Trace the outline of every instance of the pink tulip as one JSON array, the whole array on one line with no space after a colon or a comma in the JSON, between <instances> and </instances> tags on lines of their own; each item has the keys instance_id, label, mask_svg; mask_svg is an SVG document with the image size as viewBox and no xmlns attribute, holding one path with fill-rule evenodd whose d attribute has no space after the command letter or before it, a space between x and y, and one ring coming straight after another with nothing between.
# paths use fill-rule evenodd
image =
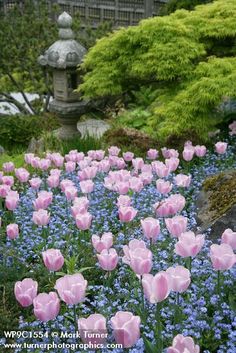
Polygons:
<instances>
[{"instance_id":1,"label":"pink tulip","mask_svg":"<svg viewBox=\"0 0 236 353\"><path fill-rule=\"evenodd\" d=\"M123 348L129 348L131 347L139 340L140 336L140 325L141 321L139 316L135 316L130 312L126 312L118 311L111 319L111 324L116 343L121 344L122 344Z\"/></svg>"},{"instance_id":2,"label":"pink tulip","mask_svg":"<svg viewBox=\"0 0 236 353\"><path fill-rule=\"evenodd\" d=\"M166 226L170 234L174 237L179 237L182 233L186 232L187 227L187 223L188 219L186 217L182 216L175 216L172 218L166 218L165 221Z\"/></svg>"},{"instance_id":3,"label":"pink tulip","mask_svg":"<svg viewBox=\"0 0 236 353\"><path fill-rule=\"evenodd\" d=\"M231 246L233 250L236 250L236 232L234 232L230 229L226 229L222 235L221 239L221 243L223 243L227 244Z\"/></svg>"},{"instance_id":4,"label":"pink tulip","mask_svg":"<svg viewBox=\"0 0 236 353\"><path fill-rule=\"evenodd\" d=\"M60 301L57 294L54 292L49 292L48 294L46 293L41 293L36 296L33 301L34 310L34 314L38 320L45 322L55 319L59 313L60 309Z\"/></svg>"},{"instance_id":5,"label":"pink tulip","mask_svg":"<svg viewBox=\"0 0 236 353\"><path fill-rule=\"evenodd\" d=\"M75 186L69 186L65 188L65 195L68 201L73 200L77 197L78 190L77 189Z\"/></svg>"},{"instance_id":6,"label":"pink tulip","mask_svg":"<svg viewBox=\"0 0 236 353\"><path fill-rule=\"evenodd\" d=\"M121 222L123 222L127 223L133 220L137 214L137 210L136 210L132 207L131 206L127 207L121 206L119 209L119 218Z\"/></svg>"},{"instance_id":7,"label":"pink tulip","mask_svg":"<svg viewBox=\"0 0 236 353\"><path fill-rule=\"evenodd\" d=\"M197 157L204 157L207 151L206 146L202 145L203 146L197 145L195 147L195 153Z\"/></svg>"},{"instance_id":8,"label":"pink tulip","mask_svg":"<svg viewBox=\"0 0 236 353\"><path fill-rule=\"evenodd\" d=\"M36 177L37 178L33 178L29 180L29 185L30 183L31 188L36 190L39 189L40 185L41 185L42 181L41 179Z\"/></svg>"},{"instance_id":9,"label":"pink tulip","mask_svg":"<svg viewBox=\"0 0 236 353\"><path fill-rule=\"evenodd\" d=\"M131 259L131 252L135 250L136 249L147 249L146 246L145 242L141 240L134 239L129 242L129 245L127 245L123 246L124 257L122 259L123 262L129 265L130 265Z\"/></svg>"},{"instance_id":10,"label":"pink tulip","mask_svg":"<svg viewBox=\"0 0 236 353\"><path fill-rule=\"evenodd\" d=\"M63 157L58 153L53 153L51 156L52 161L57 168L61 168L63 165L64 161L64 157Z\"/></svg>"},{"instance_id":11,"label":"pink tulip","mask_svg":"<svg viewBox=\"0 0 236 353\"><path fill-rule=\"evenodd\" d=\"M124 154L123 152L123 157L126 162L132 161L132 160L134 157L134 153L130 152L125 152Z\"/></svg>"},{"instance_id":12,"label":"pink tulip","mask_svg":"<svg viewBox=\"0 0 236 353\"><path fill-rule=\"evenodd\" d=\"M63 193L64 192L65 192L66 187L73 186L74 186L74 184L71 180L67 179L65 179L60 182L60 187Z\"/></svg>"},{"instance_id":13,"label":"pink tulip","mask_svg":"<svg viewBox=\"0 0 236 353\"><path fill-rule=\"evenodd\" d=\"M185 199L182 195L178 194L173 194L166 199L162 201L155 204L154 207L155 210L158 216L163 217L167 216L174 215L178 212L182 211L185 205Z\"/></svg>"},{"instance_id":14,"label":"pink tulip","mask_svg":"<svg viewBox=\"0 0 236 353\"><path fill-rule=\"evenodd\" d=\"M180 162L179 158L175 157L169 157L171 158L165 159L165 164L168 168L169 170L169 172L174 172L178 167Z\"/></svg>"},{"instance_id":15,"label":"pink tulip","mask_svg":"<svg viewBox=\"0 0 236 353\"><path fill-rule=\"evenodd\" d=\"M129 207L131 204L131 198L129 196L121 195L117 198L117 206L119 207L123 206L125 207Z\"/></svg>"},{"instance_id":16,"label":"pink tulip","mask_svg":"<svg viewBox=\"0 0 236 353\"><path fill-rule=\"evenodd\" d=\"M139 175L139 179L142 181L143 185L146 185L151 184L152 180L153 180L153 176L152 172L143 172Z\"/></svg>"},{"instance_id":17,"label":"pink tulip","mask_svg":"<svg viewBox=\"0 0 236 353\"><path fill-rule=\"evenodd\" d=\"M14 288L14 292L16 299L21 305L23 307L27 307L33 304L33 300L37 295L38 285L37 281L35 281L29 278L25 278L24 280L16 282Z\"/></svg>"},{"instance_id":18,"label":"pink tulip","mask_svg":"<svg viewBox=\"0 0 236 353\"><path fill-rule=\"evenodd\" d=\"M152 252L148 249L137 248L129 252L130 258L130 266L134 272L138 275L141 275L146 274L150 272L153 264L152 261Z\"/></svg>"},{"instance_id":19,"label":"pink tulip","mask_svg":"<svg viewBox=\"0 0 236 353\"><path fill-rule=\"evenodd\" d=\"M169 193L172 189L172 185L169 181L165 181L162 179L158 179L156 182L156 187L159 193L164 194Z\"/></svg>"},{"instance_id":20,"label":"pink tulip","mask_svg":"<svg viewBox=\"0 0 236 353\"><path fill-rule=\"evenodd\" d=\"M78 229L83 230L88 230L90 228L92 220L92 215L88 212L84 212L86 213L81 213L77 214L75 220L76 220L76 224L78 228Z\"/></svg>"},{"instance_id":21,"label":"pink tulip","mask_svg":"<svg viewBox=\"0 0 236 353\"><path fill-rule=\"evenodd\" d=\"M92 180L84 180L86 181L82 181L80 182L80 186L82 193L83 193L87 194L92 192L94 189L94 184Z\"/></svg>"},{"instance_id":22,"label":"pink tulip","mask_svg":"<svg viewBox=\"0 0 236 353\"><path fill-rule=\"evenodd\" d=\"M64 262L64 258L60 250L56 249L49 249L43 252L42 251L43 260L45 265L49 271L59 271L63 266Z\"/></svg>"},{"instance_id":23,"label":"pink tulip","mask_svg":"<svg viewBox=\"0 0 236 353\"><path fill-rule=\"evenodd\" d=\"M117 182L115 185L115 191L117 191L120 195L124 195L128 193L130 186L128 181L123 181L125 182L120 181L122 182Z\"/></svg>"},{"instance_id":24,"label":"pink tulip","mask_svg":"<svg viewBox=\"0 0 236 353\"><path fill-rule=\"evenodd\" d=\"M174 267L169 267L166 271L170 276L171 290L181 293L185 291L186 291L190 284L191 280L191 275L189 271L189 270L182 266L178 266Z\"/></svg>"},{"instance_id":25,"label":"pink tulip","mask_svg":"<svg viewBox=\"0 0 236 353\"><path fill-rule=\"evenodd\" d=\"M110 249L106 249L102 250L100 254L97 254L97 257L100 265L103 270L107 271L111 271L115 269L118 263L119 257L118 259L118 255L115 249L111 248Z\"/></svg>"},{"instance_id":26,"label":"pink tulip","mask_svg":"<svg viewBox=\"0 0 236 353\"><path fill-rule=\"evenodd\" d=\"M84 300L87 286L87 280L85 280L82 274L78 273L71 275L66 275L63 277L59 278L56 282L55 288L57 291L61 299L62 300L67 304L71 305L75 305Z\"/></svg>"},{"instance_id":27,"label":"pink tulip","mask_svg":"<svg viewBox=\"0 0 236 353\"><path fill-rule=\"evenodd\" d=\"M152 162L152 166L153 170L158 176L159 178L163 178L168 176L169 174L169 169L164 163L159 161L154 161L156 162Z\"/></svg>"},{"instance_id":28,"label":"pink tulip","mask_svg":"<svg viewBox=\"0 0 236 353\"><path fill-rule=\"evenodd\" d=\"M107 335L106 320L106 319L103 315L99 314L93 314L86 318L82 318L78 320L78 328L80 335L81 338L83 342L89 344L91 348L96 349L97 345L101 345L105 343Z\"/></svg>"},{"instance_id":29,"label":"pink tulip","mask_svg":"<svg viewBox=\"0 0 236 353\"><path fill-rule=\"evenodd\" d=\"M24 183L28 181L30 174L25 168L17 168L19 169L15 169L15 174L18 180L22 183Z\"/></svg>"},{"instance_id":30,"label":"pink tulip","mask_svg":"<svg viewBox=\"0 0 236 353\"><path fill-rule=\"evenodd\" d=\"M120 148L119 148L116 146L110 146L112 147L108 148L109 155L115 156L119 156L118 155L120 151Z\"/></svg>"},{"instance_id":31,"label":"pink tulip","mask_svg":"<svg viewBox=\"0 0 236 353\"><path fill-rule=\"evenodd\" d=\"M215 149L218 154L224 154L226 152L227 148L227 146L228 144L224 142L217 142L215 145Z\"/></svg>"},{"instance_id":32,"label":"pink tulip","mask_svg":"<svg viewBox=\"0 0 236 353\"><path fill-rule=\"evenodd\" d=\"M60 176L56 174L52 174L54 175L49 175L47 179L47 183L50 188L57 188L59 186L60 180Z\"/></svg>"},{"instance_id":33,"label":"pink tulip","mask_svg":"<svg viewBox=\"0 0 236 353\"><path fill-rule=\"evenodd\" d=\"M178 174L175 178L174 176L174 180L177 186L182 187L189 187L189 186L191 182L191 176L182 174Z\"/></svg>"},{"instance_id":34,"label":"pink tulip","mask_svg":"<svg viewBox=\"0 0 236 353\"><path fill-rule=\"evenodd\" d=\"M164 271L160 271L154 276L150 274L144 274L142 280L142 284L144 292L144 293L146 297L150 303L157 303L162 301L166 299L168 296L170 292L171 288L171 282L170 275Z\"/></svg>"},{"instance_id":35,"label":"pink tulip","mask_svg":"<svg viewBox=\"0 0 236 353\"><path fill-rule=\"evenodd\" d=\"M129 181L129 186L131 190L135 192L139 192L141 191L143 187L143 183L140 178L136 177L131 177Z\"/></svg>"},{"instance_id":36,"label":"pink tulip","mask_svg":"<svg viewBox=\"0 0 236 353\"><path fill-rule=\"evenodd\" d=\"M9 192L10 190L10 186L8 185L2 184L4 185L0 185L0 196L1 198L5 198Z\"/></svg>"},{"instance_id":37,"label":"pink tulip","mask_svg":"<svg viewBox=\"0 0 236 353\"><path fill-rule=\"evenodd\" d=\"M16 209L19 201L19 195L17 191L9 191L9 192L6 197L5 202L6 207L7 209L12 211Z\"/></svg>"},{"instance_id":38,"label":"pink tulip","mask_svg":"<svg viewBox=\"0 0 236 353\"><path fill-rule=\"evenodd\" d=\"M146 219L141 220L141 224L142 228L144 234L147 239L152 239L152 242L156 241L157 238L160 233L160 225L158 220L157 219L150 217L144 218Z\"/></svg>"},{"instance_id":39,"label":"pink tulip","mask_svg":"<svg viewBox=\"0 0 236 353\"><path fill-rule=\"evenodd\" d=\"M194 257L199 253L201 249L204 244L205 237L201 234L195 235L193 232L190 231L183 233L179 236L179 239L175 246L175 253L185 258L186 257Z\"/></svg>"},{"instance_id":40,"label":"pink tulip","mask_svg":"<svg viewBox=\"0 0 236 353\"><path fill-rule=\"evenodd\" d=\"M163 157L165 158L169 158L173 157L178 158L179 156L179 154L177 150L173 149L168 149L165 147L161 149Z\"/></svg>"},{"instance_id":41,"label":"pink tulip","mask_svg":"<svg viewBox=\"0 0 236 353\"><path fill-rule=\"evenodd\" d=\"M210 248L210 255L213 267L216 270L227 270L234 266L236 262L236 256L233 251L233 250L230 245L226 244L216 245L218 244L212 244Z\"/></svg>"},{"instance_id":42,"label":"pink tulip","mask_svg":"<svg viewBox=\"0 0 236 353\"><path fill-rule=\"evenodd\" d=\"M158 151L155 149L149 149L147 152L147 158L153 160L157 158L158 156Z\"/></svg>"},{"instance_id":43,"label":"pink tulip","mask_svg":"<svg viewBox=\"0 0 236 353\"><path fill-rule=\"evenodd\" d=\"M8 238L12 240L18 237L19 235L19 228L17 224L9 224L8 226L7 224L6 231Z\"/></svg>"},{"instance_id":44,"label":"pink tulip","mask_svg":"<svg viewBox=\"0 0 236 353\"><path fill-rule=\"evenodd\" d=\"M44 209L45 209L51 204L53 197L53 196L52 192L42 191L41 190L38 194L38 197L33 201L33 205L35 210Z\"/></svg>"},{"instance_id":45,"label":"pink tulip","mask_svg":"<svg viewBox=\"0 0 236 353\"><path fill-rule=\"evenodd\" d=\"M98 170L98 168L94 166L90 166L92 167L87 167L83 169L84 170L78 172L78 176L80 181L84 181L86 180L95 178Z\"/></svg>"},{"instance_id":46,"label":"pink tulip","mask_svg":"<svg viewBox=\"0 0 236 353\"><path fill-rule=\"evenodd\" d=\"M39 163L39 167L40 169L45 171L49 169L51 165L51 161L48 159L41 159Z\"/></svg>"},{"instance_id":47,"label":"pink tulip","mask_svg":"<svg viewBox=\"0 0 236 353\"><path fill-rule=\"evenodd\" d=\"M111 248L113 244L113 236L111 232L107 232L102 234L101 238L97 235L92 235L92 244L95 250L100 253L103 251L101 250L107 249L107 250Z\"/></svg>"},{"instance_id":48,"label":"pink tulip","mask_svg":"<svg viewBox=\"0 0 236 353\"><path fill-rule=\"evenodd\" d=\"M76 167L76 163L71 161L69 161L65 163L65 169L67 173L70 173L75 171Z\"/></svg>"},{"instance_id":49,"label":"pink tulip","mask_svg":"<svg viewBox=\"0 0 236 353\"><path fill-rule=\"evenodd\" d=\"M14 185L14 177L10 176L3 176L2 179L2 183L5 185L7 185L11 187Z\"/></svg>"},{"instance_id":50,"label":"pink tulip","mask_svg":"<svg viewBox=\"0 0 236 353\"><path fill-rule=\"evenodd\" d=\"M15 167L15 166L13 162L5 162L7 163L3 163L2 168L5 173L9 173L14 171Z\"/></svg>"},{"instance_id":51,"label":"pink tulip","mask_svg":"<svg viewBox=\"0 0 236 353\"><path fill-rule=\"evenodd\" d=\"M46 210L40 209L38 211L34 211L33 213L33 217L32 219L35 224L39 226L45 226L49 223L50 217L50 215Z\"/></svg>"},{"instance_id":52,"label":"pink tulip","mask_svg":"<svg viewBox=\"0 0 236 353\"><path fill-rule=\"evenodd\" d=\"M56 168L57 169L51 169L50 171L50 175L53 176L55 175L56 176L60 177L61 173L61 170Z\"/></svg>"},{"instance_id":53,"label":"pink tulip","mask_svg":"<svg viewBox=\"0 0 236 353\"><path fill-rule=\"evenodd\" d=\"M189 145L190 146L186 146L183 151L183 159L186 161L191 161L193 158L195 152L195 148L193 146Z\"/></svg>"},{"instance_id":54,"label":"pink tulip","mask_svg":"<svg viewBox=\"0 0 236 353\"><path fill-rule=\"evenodd\" d=\"M186 337L180 334L179 334L173 339L172 346L167 349L167 353L200 353L200 350L199 346L194 344L194 342L192 338L188 336Z\"/></svg>"},{"instance_id":55,"label":"pink tulip","mask_svg":"<svg viewBox=\"0 0 236 353\"><path fill-rule=\"evenodd\" d=\"M144 162L142 158L134 158L136 159L132 159L132 164L135 170L141 170L144 164Z\"/></svg>"}]
</instances>

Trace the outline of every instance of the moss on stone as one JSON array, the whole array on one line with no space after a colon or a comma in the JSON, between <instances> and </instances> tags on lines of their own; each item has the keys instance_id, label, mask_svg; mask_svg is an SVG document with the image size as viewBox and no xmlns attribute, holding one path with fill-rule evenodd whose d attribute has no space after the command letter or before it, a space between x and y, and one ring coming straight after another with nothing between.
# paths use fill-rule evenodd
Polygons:
<instances>
[{"instance_id":1,"label":"moss on stone","mask_svg":"<svg viewBox=\"0 0 236 353\"><path fill-rule=\"evenodd\" d=\"M209 193L209 209L212 213L213 218L216 219L220 217L236 203L236 171L228 171L230 172L221 173L211 177L207 178L203 184L203 190Z\"/></svg>"}]
</instances>

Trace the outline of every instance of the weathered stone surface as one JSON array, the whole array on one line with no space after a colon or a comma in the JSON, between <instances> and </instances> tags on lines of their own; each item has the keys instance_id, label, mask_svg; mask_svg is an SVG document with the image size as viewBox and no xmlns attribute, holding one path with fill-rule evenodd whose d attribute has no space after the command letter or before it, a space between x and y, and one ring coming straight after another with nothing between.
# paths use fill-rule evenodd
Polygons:
<instances>
[{"instance_id":1,"label":"weathered stone surface","mask_svg":"<svg viewBox=\"0 0 236 353\"><path fill-rule=\"evenodd\" d=\"M38 140L37 140L33 137L30 141L27 151L29 153L37 153L35 154L42 153L44 150L44 142L43 138L42 138Z\"/></svg>"},{"instance_id":2,"label":"weathered stone surface","mask_svg":"<svg viewBox=\"0 0 236 353\"><path fill-rule=\"evenodd\" d=\"M197 218L198 225L202 231L210 227L211 227L210 237L215 240L219 238L225 229L230 228L234 231L236 231L236 170L231 170L221 173L220 173L206 179L203 185L203 187L198 197L196 205L198 209Z\"/></svg>"},{"instance_id":3,"label":"weathered stone surface","mask_svg":"<svg viewBox=\"0 0 236 353\"><path fill-rule=\"evenodd\" d=\"M110 125L102 120L92 119L87 119L87 120L82 122L78 122L77 127L78 131L80 132L82 137L91 136L96 138L100 138L110 127Z\"/></svg>"},{"instance_id":4,"label":"weathered stone surface","mask_svg":"<svg viewBox=\"0 0 236 353\"><path fill-rule=\"evenodd\" d=\"M5 152L5 148L4 150L3 146L0 145L0 154L3 154Z\"/></svg>"}]
</instances>

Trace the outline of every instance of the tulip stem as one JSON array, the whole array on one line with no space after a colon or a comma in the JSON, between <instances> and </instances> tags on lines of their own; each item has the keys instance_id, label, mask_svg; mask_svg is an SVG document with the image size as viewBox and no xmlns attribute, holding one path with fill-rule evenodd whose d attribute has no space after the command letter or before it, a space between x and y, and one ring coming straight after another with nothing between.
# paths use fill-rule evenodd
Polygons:
<instances>
[{"instance_id":1,"label":"tulip stem","mask_svg":"<svg viewBox=\"0 0 236 353\"><path fill-rule=\"evenodd\" d=\"M221 274L219 269L217 272L217 291L220 298L221 294L221 289L220 291L221 287Z\"/></svg>"},{"instance_id":2,"label":"tulip stem","mask_svg":"<svg viewBox=\"0 0 236 353\"><path fill-rule=\"evenodd\" d=\"M143 312L143 316L145 313L145 300L143 288L142 283L142 276L141 274L140 279L141 294L141 299Z\"/></svg>"},{"instance_id":3,"label":"tulip stem","mask_svg":"<svg viewBox=\"0 0 236 353\"><path fill-rule=\"evenodd\" d=\"M162 335L161 320L161 313L162 303L160 302L156 304L156 320L157 324L156 335L157 349L157 353L162 353L163 349Z\"/></svg>"},{"instance_id":4,"label":"tulip stem","mask_svg":"<svg viewBox=\"0 0 236 353\"><path fill-rule=\"evenodd\" d=\"M76 305L73 305L73 309L74 319L75 331L77 331L77 318L76 309Z\"/></svg>"}]
</instances>

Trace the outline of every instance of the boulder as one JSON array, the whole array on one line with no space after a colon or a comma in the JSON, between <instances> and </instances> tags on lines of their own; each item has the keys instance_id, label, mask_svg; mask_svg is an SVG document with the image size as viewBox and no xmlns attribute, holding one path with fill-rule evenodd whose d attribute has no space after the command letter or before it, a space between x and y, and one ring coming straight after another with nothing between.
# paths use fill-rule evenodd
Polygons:
<instances>
[{"instance_id":1,"label":"boulder","mask_svg":"<svg viewBox=\"0 0 236 353\"><path fill-rule=\"evenodd\" d=\"M210 227L211 229L210 235L211 239L216 240L220 238L225 229L230 228L234 231L236 231L236 170L230 170L209 177L204 181L202 189L197 199L196 205L198 210L197 215L197 222L201 231L203 231Z\"/></svg>"},{"instance_id":2,"label":"boulder","mask_svg":"<svg viewBox=\"0 0 236 353\"><path fill-rule=\"evenodd\" d=\"M96 138L101 138L106 131L110 128L110 125L104 121L103 120L93 119L88 119L85 121L81 121L77 123L77 130L81 133L81 137L83 138L87 136L90 136Z\"/></svg>"}]
</instances>

